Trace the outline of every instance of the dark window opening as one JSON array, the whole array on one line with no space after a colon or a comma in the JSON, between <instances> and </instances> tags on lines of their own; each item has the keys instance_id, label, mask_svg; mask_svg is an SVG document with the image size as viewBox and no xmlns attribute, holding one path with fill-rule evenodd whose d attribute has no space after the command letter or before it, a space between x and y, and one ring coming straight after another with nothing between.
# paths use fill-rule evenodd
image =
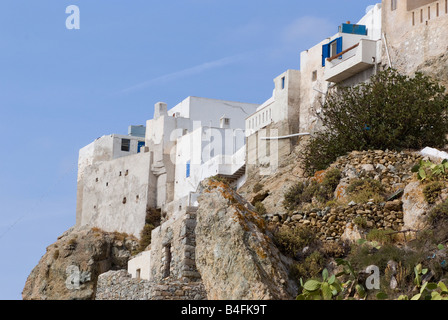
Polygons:
<instances>
[{"instance_id":1,"label":"dark window opening","mask_svg":"<svg viewBox=\"0 0 448 320\"><path fill-rule=\"evenodd\" d=\"M130 139L122 139L121 146L121 151L129 152L130 150Z\"/></svg>"},{"instance_id":2,"label":"dark window opening","mask_svg":"<svg viewBox=\"0 0 448 320\"><path fill-rule=\"evenodd\" d=\"M312 77L312 81L316 81L317 79L317 70L315 70L314 72L313 70Z\"/></svg>"},{"instance_id":3,"label":"dark window opening","mask_svg":"<svg viewBox=\"0 0 448 320\"><path fill-rule=\"evenodd\" d=\"M281 82L281 89L284 89L285 87L285 77L282 77Z\"/></svg>"},{"instance_id":4,"label":"dark window opening","mask_svg":"<svg viewBox=\"0 0 448 320\"><path fill-rule=\"evenodd\" d=\"M125 204L126 204L127 200L126 197L124 197L122 203Z\"/></svg>"},{"instance_id":5,"label":"dark window opening","mask_svg":"<svg viewBox=\"0 0 448 320\"><path fill-rule=\"evenodd\" d=\"M171 244L169 244L164 247L163 268L163 278L166 278L170 276L171 260Z\"/></svg>"}]
</instances>

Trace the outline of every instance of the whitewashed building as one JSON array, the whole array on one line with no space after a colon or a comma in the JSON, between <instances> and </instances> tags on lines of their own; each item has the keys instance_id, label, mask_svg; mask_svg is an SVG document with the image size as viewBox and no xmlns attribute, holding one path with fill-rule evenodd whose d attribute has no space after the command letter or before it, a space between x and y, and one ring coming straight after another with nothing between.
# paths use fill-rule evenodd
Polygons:
<instances>
[{"instance_id":1,"label":"whitewashed building","mask_svg":"<svg viewBox=\"0 0 448 320\"><path fill-rule=\"evenodd\" d=\"M245 175L245 149L244 120L246 116L254 112L259 105L253 104L194 97L189 97L169 110L163 102L155 103L154 118L147 121L146 126L129 126L128 136L114 134L101 137L79 151L78 171L77 225L88 225L108 231L117 231L132 234L138 237L145 224L146 211L148 207L161 209L163 214L177 212L195 204L194 194L201 180L214 175L220 175L236 181Z\"/></svg>"}]
</instances>

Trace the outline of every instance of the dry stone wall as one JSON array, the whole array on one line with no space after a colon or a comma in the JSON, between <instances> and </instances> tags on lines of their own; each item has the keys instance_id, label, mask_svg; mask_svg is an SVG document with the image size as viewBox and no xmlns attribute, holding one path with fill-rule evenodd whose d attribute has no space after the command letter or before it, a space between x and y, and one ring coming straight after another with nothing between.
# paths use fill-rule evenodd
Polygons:
<instances>
[{"instance_id":1,"label":"dry stone wall","mask_svg":"<svg viewBox=\"0 0 448 320\"><path fill-rule=\"evenodd\" d=\"M177 281L154 282L132 278L130 274L124 270L118 271L111 271L101 274L98 279L96 295L95 300L206 300L207 296L203 284L199 282L188 283Z\"/></svg>"},{"instance_id":2,"label":"dry stone wall","mask_svg":"<svg viewBox=\"0 0 448 320\"><path fill-rule=\"evenodd\" d=\"M330 167L339 169L341 173L341 180L335 192L335 198L348 204L331 207L317 208L306 210L296 210L291 213L273 214L267 216L267 220L280 226L285 225L291 227L307 227L314 231L319 239L326 241L337 241L344 238L343 235L348 231L362 229L368 230L373 229L401 231L405 227L403 204L401 197L407 185L412 182L413 175L411 169L422 157L419 153L408 151L399 152L395 151L369 150L371 151L354 151L347 155L338 158ZM347 202L347 188L354 179L372 179L382 183L389 201L379 203L371 202L363 203ZM319 181L324 176L325 172L321 172L316 175L315 179Z\"/></svg>"}]
</instances>

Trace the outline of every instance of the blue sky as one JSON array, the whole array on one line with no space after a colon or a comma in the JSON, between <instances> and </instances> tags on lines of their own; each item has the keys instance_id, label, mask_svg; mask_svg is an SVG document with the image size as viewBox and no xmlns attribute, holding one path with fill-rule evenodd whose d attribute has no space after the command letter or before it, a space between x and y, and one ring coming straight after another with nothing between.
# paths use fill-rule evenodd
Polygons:
<instances>
[{"instance_id":1,"label":"blue sky","mask_svg":"<svg viewBox=\"0 0 448 320\"><path fill-rule=\"evenodd\" d=\"M58 236L75 224L77 159L78 150L100 136L113 133L126 134L128 125L138 125L153 117L153 105L160 100L172 107L189 96L196 96L254 103L262 103L272 95L273 78L289 69L299 69L299 53L335 33L339 25L348 20L356 22L364 15L366 7L376 2L367 0L323 0L309 1L287 0L130 0L126 1L110 0L1 0L0 8L0 133L3 137L1 150L0 217L0 300L19 300L28 275ZM77 5L80 10L80 30L67 30L65 23L68 16L65 11L68 5Z\"/></svg>"}]
</instances>

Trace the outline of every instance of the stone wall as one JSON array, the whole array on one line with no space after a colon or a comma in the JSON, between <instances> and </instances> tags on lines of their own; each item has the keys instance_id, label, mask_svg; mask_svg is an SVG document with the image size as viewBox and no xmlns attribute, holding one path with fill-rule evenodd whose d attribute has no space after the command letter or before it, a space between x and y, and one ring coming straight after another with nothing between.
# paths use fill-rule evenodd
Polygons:
<instances>
[{"instance_id":1,"label":"stone wall","mask_svg":"<svg viewBox=\"0 0 448 320\"><path fill-rule=\"evenodd\" d=\"M187 281L196 281L200 278L200 274L196 271L195 256L196 238L195 234L196 220L195 208L188 208L187 211L183 210L178 213L167 220L163 221L162 225L152 231L151 242L151 262L150 279L157 281L161 281L166 278Z\"/></svg>"},{"instance_id":2,"label":"stone wall","mask_svg":"<svg viewBox=\"0 0 448 320\"><path fill-rule=\"evenodd\" d=\"M270 221L281 225L292 227L307 227L314 231L316 235L320 240L327 241L336 241L341 239L347 228L352 229L356 226L362 229L390 229L396 231L400 231L404 225L403 218L403 211L401 199L389 202L377 204L371 202L364 204L353 204L345 207L341 206L332 208L328 207L323 209L313 209L309 211L297 211L291 214L283 217L276 215L270 217Z\"/></svg>"},{"instance_id":3,"label":"stone wall","mask_svg":"<svg viewBox=\"0 0 448 320\"><path fill-rule=\"evenodd\" d=\"M341 173L341 180L334 193L335 198L341 203L332 207L326 207L322 204L308 210L297 210L290 213L272 214L267 216L267 220L280 226L285 225L290 227L305 226L311 228L322 241L336 241L342 238L347 229L352 229L356 226L366 229L389 229L397 231L407 228L404 219L403 203L401 197L405 189L413 180L412 168L422 157L419 153L408 151L399 152L395 151L371 150L367 151L354 151L344 156L339 157L330 167L339 169ZM384 202L378 203L371 202L363 203L356 203L349 200L346 189L354 179L373 179L381 183L385 190L386 198ZM320 172L313 178L319 182L326 172Z\"/></svg>"},{"instance_id":4,"label":"stone wall","mask_svg":"<svg viewBox=\"0 0 448 320\"><path fill-rule=\"evenodd\" d=\"M413 74L417 69L437 78L446 86L448 85L448 75L443 61L439 61L438 57L446 53L448 46L448 39L446 36L446 32L448 25L448 9L446 1L441 0L437 1L401 1L397 1L397 10L391 10L391 0L383 0L383 9L382 13L383 27L383 31L386 37L387 45L383 50L383 65L388 64L388 53L390 57L392 67L406 74ZM431 67L427 66L428 62L432 62Z\"/></svg>"},{"instance_id":5,"label":"stone wall","mask_svg":"<svg viewBox=\"0 0 448 320\"><path fill-rule=\"evenodd\" d=\"M131 279L131 275L124 270L118 271L111 271L101 274L98 279L95 300L207 300L207 295L201 282L186 283L175 281L157 283L145 280Z\"/></svg>"}]
</instances>

